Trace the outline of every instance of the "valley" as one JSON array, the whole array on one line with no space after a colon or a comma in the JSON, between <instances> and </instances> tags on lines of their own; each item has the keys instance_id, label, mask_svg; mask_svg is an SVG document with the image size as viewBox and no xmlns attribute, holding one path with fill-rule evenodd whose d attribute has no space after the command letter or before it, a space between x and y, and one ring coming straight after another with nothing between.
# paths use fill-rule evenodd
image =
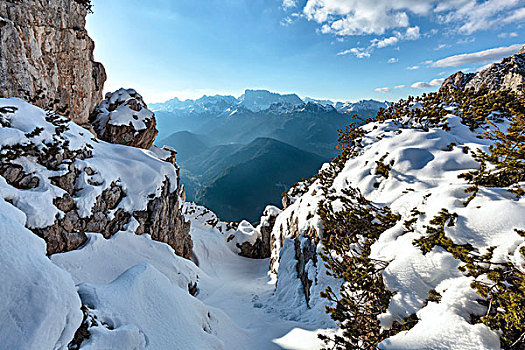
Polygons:
<instances>
[{"instance_id":1,"label":"valley","mask_svg":"<svg viewBox=\"0 0 525 350\"><path fill-rule=\"evenodd\" d=\"M266 204L281 205L281 194L301 179L310 177L316 173L320 166L338 154L337 144L338 130L351 123L362 125L366 119L374 117L379 109L387 107L389 103L370 100L350 103L300 99L296 94L282 95L262 90L247 90L238 100L231 96L205 96L200 99L182 101L175 99L159 104L151 105L156 114L159 132L157 146L170 146L177 150L177 158L182 167L181 174L182 181L185 185L187 199L209 207L225 220L238 221L245 219L255 223Z\"/></svg>"}]
</instances>

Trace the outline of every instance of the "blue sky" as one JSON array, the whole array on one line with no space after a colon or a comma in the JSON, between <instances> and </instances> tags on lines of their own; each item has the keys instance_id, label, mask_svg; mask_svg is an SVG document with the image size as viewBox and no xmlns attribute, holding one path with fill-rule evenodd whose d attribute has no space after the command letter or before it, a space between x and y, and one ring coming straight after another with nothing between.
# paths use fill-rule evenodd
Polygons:
<instances>
[{"instance_id":1,"label":"blue sky","mask_svg":"<svg viewBox=\"0 0 525 350\"><path fill-rule=\"evenodd\" d=\"M94 0L94 14L88 16L88 31L96 42L95 57L105 65L108 76L106 91L114 90L120 87L133 87L145 97L147 103L163 101L173 97L194 98L207 94L231 94L238 97L246 88L260 88L282 93L296 92L300 97L326 98L343 101L369 98L395 100L410 95L436 90L442 78L459 70L474 70L509 55L525 42L525 0L240 0Z\"/></svg>"}]
</instances>

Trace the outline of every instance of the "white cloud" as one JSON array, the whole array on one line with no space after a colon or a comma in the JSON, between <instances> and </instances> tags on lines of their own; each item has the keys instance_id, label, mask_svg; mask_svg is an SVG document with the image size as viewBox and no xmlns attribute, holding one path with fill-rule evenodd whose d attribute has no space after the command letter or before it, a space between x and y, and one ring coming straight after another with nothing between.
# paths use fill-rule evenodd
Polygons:
<instances>
[{"instance_id":1,"label":"white cloud","mask_svg":"<svg viewBox=\"0 0 525 350\"><path fill-rule=\"evenodd\" d=\"M411 88L426 89L432 87L429 83L423 82L416 82L411 85Z\"/></svg>"},{"instance_id":2,"label":"white cloud","mask_svg":"<svg viewBox=\"0 0 525 350\"><path fill-rule=\"evenodd\" d=\"M472 53L466 54L461 54L448 57L439 60L429 64L433 67L457 67L469 64L476 63L482 64L496 61L504 57L511 55L515 53L521 48L521 44L511 45L511 46L495 48Z\"/></svg>"},{"instance_id":3,"label":"white cloud","mask_svg":"<svg viewBox=\"0 0 525 350\"><path fill-rule=\"evenodd\" d=\"M393 57L389 59L388 62L388 63L392 63L390 64L398 62L398 58L395 58Z\"/></svg>"},{"instance_id":4,"label":"white cloud","mask_svg":"<svg viewBox=\"0 0 525 350\"><path fill-rule=\"evenodd\" d=\"M280 21L280 25L285 27L288 26L293 23L293 19L290 17L288 16L284 18Z\"/></svg>"},{"instance_id":5,"label":"white cloud","mask_svg":"<svg viewBox=\"0 0 525 350\"><path fill-rule=\"evenodd\" d=\"M395 45L400 41L405 40L416 40L420 38L420 29L417 25L416 27L409 27L404 34L400 32L396 31L394 32L394 36L388 37L381 39L372 39L370 47L382 48Z\"/></svg>"},{"instance_id":6,"label":"white cloud","mask_svg":"<svg viewBox=\"0 0 525 350\"><path fill-rule=\"evenodd\" d=\"M408 28L407 29L403 39L407 40L416 40L420 38L420 28L417 26Z\"/></svg>"},{"instance_id":7,"label":"white cloud","mask_svg":"<svg viewBox=\"0 0 525 350\"><path fill-rule=\"evenodd\" d=\"M375 48L382 48L395 45L402 40L417 40L420 36L420 28L417 26L413 27L406 28L405 34L398 31L394 31L394 36L388 37L381 39L371 39L370 44L367 48L355 48L343 51L338 53L338 55L344 55L350 53L354 54L360 58L366 57L370 57Z\"/></svg>"},{"instance_id":8,"label":"white cloud","mask_svg":"<svg viewBox=\"0 0 525 350\"><path fill-rule=\"evenodd\" d=\"M337 55L344 55L353 54L358 58L368 58L372 55L370 53L367 49L361 48L350 48L352 49L345 50L337 53Z\"/></svg>"},{"instance_id":9,"label":"white cloud","mask_svg":"<svg viewBox=\"0 0 525 350\"><path fill-rule=\"evenodd\" d=\"M388 87L384 87L382 88L376 88L375 91L385 93L390 92L392 89Z\"/></svg>"},{"instance_id":10,"label":"white cloud","mask_svg":"<svg viewBox=\"0 0 525 350\"><path fill-rule=\"evenodd\" d=\"M410 16L426 17L433 19L437 18L440 22L461 32L469 34L479 30L484 30L506 24L525 21L525 5L523 0L388 0L307 0L302 10L307 18L320 24L322 33L334 33L340 35L384 35L387 31L410 27ZM283 8L285 3L292 3L296 5L296 0L283 0Z\"/></svg>"},{"instance_id":11,"label":"white cloud","mask_svg":"<svg viewBox=\"0 0 525 350\"><path fill-rule=\"evenodd\" d=\"M473 0L460 0L455 2L460 6L454 6L453 1L445 1L436 8L436 12L440 12L440 19L446 23L459 24L459 32L470 34L480 30L485 30L506 24L520 21L525 19L525 7L522 0L487 0L480 2Z\"/></svg>"},{"instance_id":12,"label":"white cloud","mask_svg":"<svg viewBox=\"0 0 525 350\"><path fill-rule=\"evenodd\" d=\"M468 38L461 39L457 41L457 44L467 44L475 42L476 38L474 37L466 37Z\"/></svg>"},{"instance_id":13,"label":"white cloud","mask_svg":"<svg viewBox=\"0 0 525 350\"><path fill-rule=\"evenodd\" d=\"M427 89L441 86L441 85L445 79L443 78L436 78L428 82L421 82L421 81L413 83L410 87L412 88L423 89Z\"/></svg>"},{"instance_id":14,"label":"white cloud","mask_svg":"<svg viewBox=\"0 0 525 350\"><path fill-rule=\"evenodd\" d=\"M282 5L282 6L284 10L287 10L291 8L295 8L297 5L297 0L283 0Z\"/></svg>"},{"instance_id":15,"label":"white cloud","mask_svg":"<svg viewBox=\"0 0 525 350\"><path fill-rule=\"evenodd\" d=\"M415 70L420 69L420 66L419 65L415 65L413 66L407 67L408 70Z\"/></svg>"},{"instance_id":16,"label":"white cloud","mask_svg":"<svg viewBox=\"0 0 525 350\"><path fill-rule=\"evenodd\" d=\"M429 82L429 85L432 86L441 86L443 82L446 79L442 78L436 78Z\"/></svg>"},{"instance_id":17,"label":"white cloud","mask_svg":"<svg viewBox=\"0 0 525 350\"><path fill-rule=\"evenodd\" d=\"M449 45L445 44L439 44L434 50L438 51L439 50L449 47Z\"/></svg>"},{"instance_id":18,"label":"white cloud","mask_svg":"<svg viewBox=\"0 0 525 350\"><path fill-rule=\"evenodd\" d=\"M398 89L402 89L407 87L407 85L397 85L393 88Z\"/></svg>"},{"instance_id":19,"label":"white cloud","mask_svg":"<svg viewBox=\"0 0 525 350\"><path fill-rule=\"evenodd\" d=\"M509 32L511 33L505 32L498 34L498 37L501 38L513 38L518 36L518 33L514 32Z\"/></svg>"},{"instance_id":20,"label":"white cloud","mask_svg":"<svg viewBox=\"0 0 525 350\"><path fill-rule=\"evenodd\" d=\"M522 8L515 11L514 12L511 16L507 16L502 19L503 24L508 24L514 22L521 21L525 19L525 7L522 7Z\"/></svg>"},{"instance_id":21,"label":"white cloud","mask_svg":"<svg viewBox=\"0 0 525 350\"><path fill-rule=\"evenodd\" d=\"M383 48L385 47L394 45L398 43L399 42L399 38L395 36L393 36L391 37L385 38L380 40L376 39L374 39L373 46L377 47L378 48Z\"/></svg>"}]
</instances>

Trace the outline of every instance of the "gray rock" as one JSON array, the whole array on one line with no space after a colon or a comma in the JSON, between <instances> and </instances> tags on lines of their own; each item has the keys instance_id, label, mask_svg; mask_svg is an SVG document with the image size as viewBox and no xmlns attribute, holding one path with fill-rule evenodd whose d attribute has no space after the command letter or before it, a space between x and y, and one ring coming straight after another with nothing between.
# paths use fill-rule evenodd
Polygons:
<instances>
[{"instance_id":1,"label":"gray rock","mask_svg":"<svg viewBox=\"0 0 525 350\"><path fill-rule=\"evenodd\" d=\"M441 91L445 90L472 89L477 91L485 87L491 92L499 90L511 90L521 94L525 93L523 87L525 80L525 45L516 54L505 58L501 62L492 64L487 68L479 72L466 74L458 72L448 77L443 83L440 89Z\"/></svg>"},{"instance_id":2,"label":"gray rock","mask_svg":"<svg viewBox=\"0 0 525 350\"><path fill-rule=\"evenodd\" d=\"M274 206L270 205L265 208L265 209L261 218L261 224L255 229L259 231L259 236L253 245L248 242L244 242L241 244L237 243L237 247L240 249L239 255L254 259L263 259L271 256L271 248L273 244L271 240L273 236L271 234L277 217L281 211L281 210Z\"/></svg>"},{"instance_id":3,"label":"gray rock","mask_svg":"<svg viewBox=\"0 0 525 350\"><path fill-rule=\"evenodd\" d=\"M87 124L89 115L101 98L106 75L102 65L94 61L93 54L94 45L85 28L86 7L73 0L42 0L20 1L0 1L0 85L0 97L20 97L40 107L56 111L79 124Z\"/></svg>"},{"instance_id":4,"label":"gray rock","mask_svg":"<svg viewBox=\"0 0 525 350\"><path fill-rule=\"evenodd\" d=\"M152 147L157 133L154 113L150 111L140 95L134 89L120 89L112 93L107 93L104 100L98 105L90 117L90 121L93 126L97 136L101 139L111 143L121 144L141 148L148 149Z\"/></svg>"}]
</instances>

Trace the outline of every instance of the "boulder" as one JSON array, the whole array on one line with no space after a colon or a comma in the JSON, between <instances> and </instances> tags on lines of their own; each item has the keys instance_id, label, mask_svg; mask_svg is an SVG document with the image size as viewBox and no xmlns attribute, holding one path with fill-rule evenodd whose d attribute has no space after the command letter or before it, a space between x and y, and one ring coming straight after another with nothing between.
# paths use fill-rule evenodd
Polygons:
<instances>
[{"instance_id":1,"label":"boulder","mask_svg":"<svg viewBox=\"0 0 525 350\"><path fill-rule=\"evenodd\" d=\"M148 149L153 146L155 138L158 133L154 113L148 109L142 98L142 96L132 89L124 89L122 88L112 93L107 93L104 100L96 107L90 118L92 124L98 137L103 140L111 143L120 144L141 148Z\"/></svg>"}]
</instances>

